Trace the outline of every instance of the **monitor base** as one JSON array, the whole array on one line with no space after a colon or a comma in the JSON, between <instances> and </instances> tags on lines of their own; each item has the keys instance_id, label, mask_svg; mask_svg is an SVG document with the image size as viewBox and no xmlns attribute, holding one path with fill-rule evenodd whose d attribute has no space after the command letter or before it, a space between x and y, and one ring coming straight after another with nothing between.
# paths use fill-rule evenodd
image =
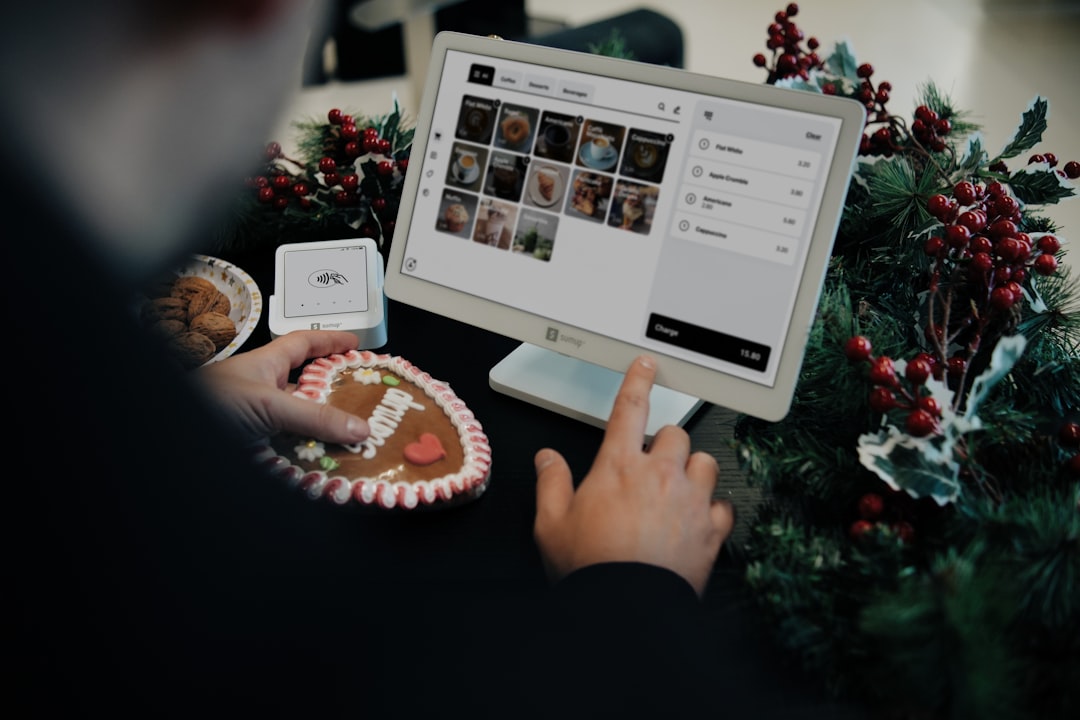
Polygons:
<instances>
[{"instance_id":1,"label":"monitor base","mask_svg":"<svg viewBox=\"0 0 1080 720\"><path fill-rule=\"evenodd\" d=\"M492 368L489 374L489 383L494 390L599 428L605 427L624 374L524 342ZM704 402L700 399L664 387L654 386L650 394L650 411L645 435L648 442L662 426L670 424L682 426Z\"/></svg>"}]
</instances>

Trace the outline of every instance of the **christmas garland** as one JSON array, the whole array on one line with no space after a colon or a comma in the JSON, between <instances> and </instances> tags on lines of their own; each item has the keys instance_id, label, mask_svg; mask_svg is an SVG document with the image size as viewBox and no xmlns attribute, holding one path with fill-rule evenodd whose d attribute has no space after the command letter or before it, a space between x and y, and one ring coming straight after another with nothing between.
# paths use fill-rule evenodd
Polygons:
<instances>
[{"instance_id":1,"label":"christmas garland","mask_svg":"<svg viewBox=\"0 0 1080 720\"><path fill-rule=\"evenodd\" d=\"M923 88L911 123L887 109L891 88L841 42L826 57L792 20L799 8L791 3L767 28L767 54L753 57L770 84L854 98L867 108L866 128L792 410L780 424L740 417L734 445L752 483L763 488L765 497L744 547L748 588L775 628L775 638L838 695L857 698L902 718L1080 718L1080 315L1078 286L1062 263L1064 239L1040 209L1074 195L1080 163L1035 150L1046 127L1048 102L1039 96L1023 111L1015 135L996 156L988 153L976 129L932 83Z\"/></svg>"},{"instance_id":2,"label":"christmas garland","mask_svg":"<svg viewBox=\"0 0 1080 720\"><path fill-rule=\"evenodd\" d=\"M390 114L368 118L330 108L325 120L310 119L293 123L298 134L297 157L286 156L279 141L268 142L253 174L246 178L215 244L227 253L236 253L262 246L315 240L366 237L375 239L384 256L389 252L415 130L412 121L404 115L395 96Z\"/></svg>"}]
</instances>

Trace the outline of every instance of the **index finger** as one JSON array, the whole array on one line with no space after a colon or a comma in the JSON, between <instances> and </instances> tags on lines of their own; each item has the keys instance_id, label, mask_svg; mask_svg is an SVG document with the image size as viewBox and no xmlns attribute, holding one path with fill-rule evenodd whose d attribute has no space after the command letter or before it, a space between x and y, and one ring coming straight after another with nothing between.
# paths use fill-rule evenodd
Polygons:
<instances>
[{"instance_id":1,"label":"index finger","mask_svg":"<svg viewBox=\"0 0 1080 720\"><path fill-rule=\"evenodd\" d=\"M290 369L298 367L308 360L339 353L344 353L356 348L359 339L353 333L341 331L313 330L303 330L288 333L276 339L263 348L275 348L289 363Z\"/></svg>"},{"instance_id":2,"label":"index finger","mask_svg":"<svg viewBox=\"0 0 1080 720\"><path fill-rule=\"evenodd\" d=\"M649 396L656 374L655 361L650 357L642 355L636 358L627 371L616 397L606 428L604 440L598 454L633 452L638 452L642 449L649 411Z\"/></svg>"}]
</instances>

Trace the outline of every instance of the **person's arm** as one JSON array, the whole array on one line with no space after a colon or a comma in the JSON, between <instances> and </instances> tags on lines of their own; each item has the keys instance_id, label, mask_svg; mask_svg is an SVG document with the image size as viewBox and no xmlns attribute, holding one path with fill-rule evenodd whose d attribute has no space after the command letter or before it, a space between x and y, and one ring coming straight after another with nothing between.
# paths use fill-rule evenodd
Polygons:
<instances>
[{"instance_id":1,"label":"person's arm","mask_svg":"<svg viewBox=\"0 0 1080 720\"><path fill-rule=\"evenodd\" d=\"M708 453L691 452L688 435L680 427L661 428L648 448L643 447L650 392L656 369L649 357L634 361L618 394L600 450L588 474L575 490L568 466L559 453L547 448L537 453L537 511L534 534L553 585L540 610L533 644L526 650L530 677L537 694L531 706L537 717L657 716L680 717L722 708L714 654L722 650L709 645L700 600L722 543L731 532L734 519L731 504L712 499L718 472L716 461Z\"/></svg>"},{"instance_id":2,"label":"person's arm","mask_svg":"<svg viewBox=\"0 0 1080 720\"><path fill-rule=\"evenodd\" d=\"M648 398L656 374L653 360L641 356L631 365L616 398L601 447L588 474L575 490L568 465L557 451L545 448L537 453L537 510L534 533L550 577L556 581L579 569L603 562L634 562L650 564L675 572L701 596L722 543L733 527L732 505L712 498L718 476L718 464L707 452L691 452L689 436L683 429L668 425L657 432L649 448L643 447L649 407Z\"/></svg>"},{"instance_id":3,"label":"person's arm","mask_svg":"<svg viewBox=\"0 0 1080 720\"><path fill-rule=\"evenodd\" d=\"M199 376L215 400L224 408L246 438L253 441L284 431L314 437L324 441L349 444L363 441L369 435L366 420L328 405L315 403L292 395L293 388L289 383L290 372L312 359L355 349L358 341L353 333L332 331L296 331L280 337L263 346L200 369Z\"/></svg>"}]
</instances>

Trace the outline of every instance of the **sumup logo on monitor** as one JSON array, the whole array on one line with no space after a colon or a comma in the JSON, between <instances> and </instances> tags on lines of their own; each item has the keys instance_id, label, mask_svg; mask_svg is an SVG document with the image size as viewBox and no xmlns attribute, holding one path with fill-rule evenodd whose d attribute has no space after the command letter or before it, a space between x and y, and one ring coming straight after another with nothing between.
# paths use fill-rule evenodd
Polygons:
<instances>
[{"instance_id":1,"label":"sumup logo on monitor","mask_svg":"<svg viewBox=\"0 0 1080 720\"><path fill-rule=\"evenodd\" d=\"M560 342L572 344L579 348L586 342L582 339L567 335L560 332L558 328L548 326L545 337L547 341L554 342Z\"/></svg>"}]
</instances>

